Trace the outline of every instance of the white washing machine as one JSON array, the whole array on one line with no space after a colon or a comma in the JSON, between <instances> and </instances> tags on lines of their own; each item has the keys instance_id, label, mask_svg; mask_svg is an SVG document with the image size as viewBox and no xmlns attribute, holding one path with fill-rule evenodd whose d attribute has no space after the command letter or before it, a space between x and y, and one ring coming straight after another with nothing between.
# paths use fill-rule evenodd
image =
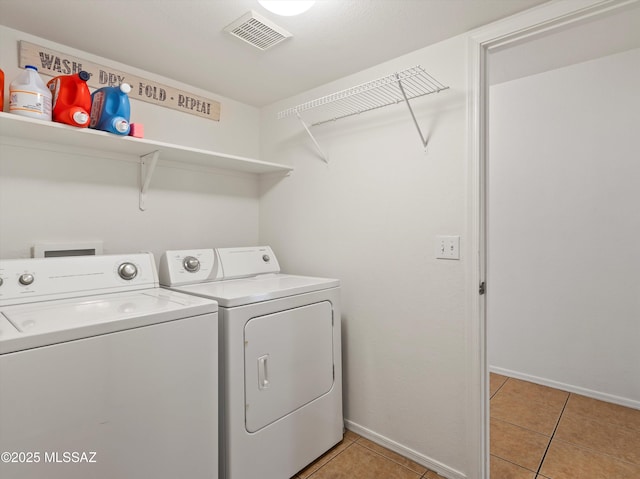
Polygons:
<instances>
[{"instance_id":1,"label":"white washing machine","mask_svg":"<svg viewBox=\"0 0 640 479\"><path fill-rule=\"evenodd\" d=\"M221 461L220 477L227 479L288 479L340 441L343 436L340 312L340 285L339 280L281 274L276 257L270 247L250 247L177 251L168 251L161 257L159 274L161 285L180 291L216 300L219 304L220 325Z\"/></svg>"},{"instance_id":2,"label":"white washing machine","mask_svg":"<svg viewBox=\"0 0 640 479\"><path fill-rule=\"evenodd\" d=\"M217 304L213 301L159 288L154 260L152 254L135 254L35 259L0 260L0 454L0 477L4 479L40 479L188 478L212 479L218 475Z\"/></svg>"}]
</instances>

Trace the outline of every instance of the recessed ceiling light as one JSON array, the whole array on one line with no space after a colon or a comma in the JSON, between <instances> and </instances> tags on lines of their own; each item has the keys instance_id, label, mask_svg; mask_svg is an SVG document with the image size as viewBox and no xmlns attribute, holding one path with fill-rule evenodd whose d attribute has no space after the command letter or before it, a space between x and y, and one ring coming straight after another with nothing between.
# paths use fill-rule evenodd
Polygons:
<instances>
[{"instance_id":1,"label":"recessed ceiling light","mask_svg":"<svg viewBox=\"0 0 640 479\"><path fill-rule=\"evenodd\" d=\"M284 16L294 16L303 13L311 8L315 2L315 0L258 0L258 3L273 13Z\"/></svg>"}]
</instances>

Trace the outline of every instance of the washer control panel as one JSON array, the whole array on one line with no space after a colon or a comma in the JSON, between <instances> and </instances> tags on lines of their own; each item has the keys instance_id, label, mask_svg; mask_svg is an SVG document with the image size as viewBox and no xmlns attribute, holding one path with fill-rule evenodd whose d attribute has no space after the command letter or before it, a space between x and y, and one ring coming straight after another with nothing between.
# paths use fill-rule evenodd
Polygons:
<instances>
[{"instance_id":1,"label":"washer control panel","mask_svg":"<svg viewBox=\"0 0 640 479\"><path fill-rule=\"evenodd\" d=\"M121 255L80 256L0 260L0 305L6 305L95 294L158 287L155 262L151 253L140 254Z\"/></svg>"}]
</instances>

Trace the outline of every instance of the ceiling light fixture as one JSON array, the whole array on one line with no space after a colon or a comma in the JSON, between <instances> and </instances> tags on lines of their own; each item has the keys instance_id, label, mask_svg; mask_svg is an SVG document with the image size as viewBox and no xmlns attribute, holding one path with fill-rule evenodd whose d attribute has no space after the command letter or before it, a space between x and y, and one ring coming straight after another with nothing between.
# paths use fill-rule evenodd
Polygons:
<instances>
[{"instance_id":1,"label":"ceiling light fixture","mask_svg":"<svg viewBox=\"0 0 640 479\"><path fill-rule=\"evenodd\" d=\"M258 0L258 3L267 10L278 15L285 16L293 16L301 14L305 12L311 8L315 2L315 0Z\"/></svg>"}]
</instances>

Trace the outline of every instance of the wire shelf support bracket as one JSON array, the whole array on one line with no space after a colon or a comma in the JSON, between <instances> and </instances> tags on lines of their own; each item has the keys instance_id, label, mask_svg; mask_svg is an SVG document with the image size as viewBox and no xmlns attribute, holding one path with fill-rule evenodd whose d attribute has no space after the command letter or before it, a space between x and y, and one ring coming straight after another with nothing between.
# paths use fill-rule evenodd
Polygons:
<instances>
[{"instance_id":1,"label":"wire shelf support bracket","mask_svg":"<svg viewBox=\"0 0 640 479\"><path fill-rule=\"evenodd\" d=\"M421 66L417 66L316 99L279 112L277 118L281 119L295 115L301 122L305 130L311 138L323 161L329 161L312 133L311 129L303 119L300 113L311 110L318 110L320 119L311 123L311 127L402 102L406 103L413 122L418 132L423 148L427 147L428 139L422 131L409 101L416 98L449 89L424 70Z\"/></svg>"},{"instance_id":2,"label":"wire shelf support bracket","mask_svg":"<svg viewBox=\"0 0 640 479\"><path fill-rule=\"evenodd\" d=\"M301 116L299 112L296 112L296 115L299 120L310 137L319 153L321 158L324 162L328 164L328 160L326 155L325 154L317 141L313 135L309 127L306 123Z\"/></svg>"}]
</instances>

